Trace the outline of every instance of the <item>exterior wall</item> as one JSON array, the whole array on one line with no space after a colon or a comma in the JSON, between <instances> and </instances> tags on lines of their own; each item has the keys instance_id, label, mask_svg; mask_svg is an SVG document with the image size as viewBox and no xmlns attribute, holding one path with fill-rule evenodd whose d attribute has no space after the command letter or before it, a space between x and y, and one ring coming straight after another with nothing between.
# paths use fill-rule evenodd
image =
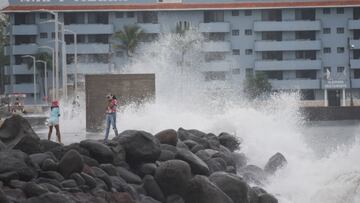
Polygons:
<instances>
[{"instance_id":1,"label":"exterior wall","mask_svg":"<svg viewBox=\"0 0 360 203\"><path fill-rule=\"evenodd\" d=\"M132 103L139 104L144 101L154 100L155 96L155 74L122 74L120 75L86 75L85 80L86 88L85 86L86 98L86 128L90 131L94 131L101 130L103 126L104 119L103 115L104 115L106 107L106 95L110 93L116 95L119 103L120 107L126 104ZM100 83L103 88L98 88Z\"/></svg>"}]
</instances>

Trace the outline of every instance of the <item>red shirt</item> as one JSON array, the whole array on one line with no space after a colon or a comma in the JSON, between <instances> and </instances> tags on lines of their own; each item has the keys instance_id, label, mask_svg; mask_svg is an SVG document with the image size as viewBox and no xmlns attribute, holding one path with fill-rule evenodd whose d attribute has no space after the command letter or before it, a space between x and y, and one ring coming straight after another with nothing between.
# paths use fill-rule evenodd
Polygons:
<instances>
[{"instance_id":1,"label":"red shirt","mask_svg":"<svg viewBox=\"0 0 360 203\"><path fill-rule=\"evenodd\" d=\"M113 99L109 101L108 104L107 108L106 109L106 113L116 113L117 101L116 99Z\"/></svg>"}]
</instances>

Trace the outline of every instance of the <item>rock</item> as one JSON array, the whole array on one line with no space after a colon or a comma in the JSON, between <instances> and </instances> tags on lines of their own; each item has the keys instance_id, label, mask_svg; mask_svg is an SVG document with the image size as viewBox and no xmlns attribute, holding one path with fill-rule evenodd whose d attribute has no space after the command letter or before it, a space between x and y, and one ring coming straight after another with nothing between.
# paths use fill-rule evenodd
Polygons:
<instances>
[{"instance_id":1,"label":"rock","mask_svg":"<svg viewBox=\"0 0 360 203\"><path fill-rule=\"evenodd\" d=\"M0 140L6 145L7 149L18 149L28 154L40 153L40 139L37 135L32 129L28 121L24 118L18 115L13 115L13 116L5 120L3 124L0 128Z\"/></svg>"},{"instance_id":2,"label":"rock","mask_svg":"<svg viewBox=\"0 0 360 203\"><path fill-rule=\"evenodd\" d=\"M3 188L3 191L9 201L9 202L14 203L21 202L21 203L26 199L26 195L24 193L21 189L19 189L5 188L7 187Z\"/></svg>"},{"instance_id":3,"label":"rock","mask_svg":"<svg viewBox=\"0 0 360 203\"><path fill-rule=\"evenodd\" d=\"M143 180L143 186L146 191L146 194L151 197L161 202L164 202L165 199L164 195L159 186L153 177L154 176L148 175L146 175Z\"/></svg>"},{"instance_id":4,"label":"rock","mask_svg":"<svg viewBox=\"0 0 360 203\"><path fill-rule=\"evenodd\" d=\"M42 139L42 141L41 139L39 143L40 145L40 151L44 153L45 152L47 152L57 147L62 146L62 145L56 142L54 142L50 140Z\"/></svg>"},{"instance_id":5,"label":"rock","mask_svg":"<svg viewBox=\"0 0 360 203\"><path fill-rule=\"evenodd\" d=\"M39 166L41 166L44 160L49 159L51 159L55 161L56 159L52 153L51 152L49 153L38 153L29 155L29 157L33 163Z\"/></svg>"},{"instance_id":6,"label":"rock","mask_svg":"<svg viewBox=\"0 0 360 203\"><path fill-rule=\"evenodd\" d=\"M140 168L139 169L139 173L143 176L147 175L151 175L154 176L155 172L157 167L156 164L150 163L144 163L146 164L141 164Z\"/></svg>"},{"instance_id":7,"label":"rock","mask_svg":"<svg viewBox=\"0 0 360 203\"><path fill-rule=\"evenodd\" d=\"M22 189L26 183L27 182L16 180L12 180L9 182L9 186L13 188L17 188Z\"/></svg>"},{"instance_id":8,"label":"rock","mask_svg":"<svg viewBox=\"0 0 360 203\"><path fill-rule=\"evenodd\" d=\"M9 201L4 192L0 187L0 202L3 203L9 203Z\"/></svg>"},{"instance_id":9,"label":"rock","mask_svg":"<svg viewBox=\"0 0 360 203\"><path fill-rule=\"evenodd\" d=\"M126 182L123 178L116 176L110 176L110 179L112 183L113 188L115 188L118 192L122 192L127 191L128 187L127 183Z\"/></svg>"},{"instance_id":10,"label":"rock","mask_svg":"<svg viewBox=\"0 0 360 203\"><path fill-rule=\"evenodd\" d=\"M42 187L39 185L33 182L29 182L25 184L23 188L24 193L25 193L27 198L28 198L41 195L46 193L48 192L46 188Z\"/></svg>"},{"instance_id":11,"label":"rock","mask_svg":"<svg viewBox=\"0 0 360 203\"><path fill-rule=\"evenodd\" d=\"M165 161L175 159L175 156L176 154L168 150L161 150L161 153L158 159L160 161Z\"/></svg>"},{"instance_id":12,"label":"rock","mask_svg":"<svg viewBox=\"0 0 360 203\"><path fill-rule=\"evenodd\" d=\"M44 171L57 171L58 167L58 164L54 161L51 159L46 159L42 162L41 169Z\"/></svg>"},{"instance_id":13,"label":"rock","mask_svg":"<svg viewBox=\"0 0 360 203\"><path fill-rule=\"evenodd\" d=\"M249 193L250 203L276 203L278 202L276 198L270 194L269 194L263 189L259 187L252 187L249 191Z\"/></svg>"},{"instance_id":14,"label":"rock","mask_svg":"<svg viewBox=\"0 0 360 203\"><path fill-rule=\"evenodd\" d=\"M121 144L114 142L110 142L109 145L110 148L113 153L113 165L117 166L121 166L122 162L124 162L126 159L126 153L125 149Z\"/></svg>"},{"instance_id":15,"label":"rock","mask_svg":"<svg viewBox=\"0 0 360 203\"><path fill-rule=\"evenodd\" d=\"M133 199L129 193L123 192L119 192L121 193L112 193L111 196L111 201L112 199L111 203L117 203L115 202L122 203L136 203Z\"/></svg>"},{"instance_id":16,"label":"rock","mask_svg":"<svg viewBox=\"0 0 360 203\"><path fill-rule=\"evenodd\" d=\"M144 163L148 162L152 163L156 161L160 155L160 145L158 140L154 136L149 133L142 131L127 130L123 132L118 136L117 136L111 141L121 144L124 148L126 152L126 159L127 163L134 164L144 162Z\"/></svg>"},{"instance_id":17,"label":"rock","mask_svg":"<svg viewBox=\"0 0 360 203\"><path fill-rule=\"evenodd\" d=\"M116 167L117 173L118 175L124 179L127 183L139 184L143 183L142 182L141 178L137 175L126 169L121 167Z\"/></svg>"},{"instance_id":18,"label":"rock","mask_svg":"<svg viewBox=\"0 0 360 203\"><path fill-rule=\"evenodd\" d=\"M212 182L221 190L228 196L232 199L234 203L240 203L247 202L249 201L248 197L249 187L245 181L243 179L236 175L223 172L217 172L212 174L208 179Z\"/></svg>"},{"instance_id":19,"label":"rock","mask_svg":"<svg viewBox=\"0 0 360 203\"><path fill-rule=\"evenodd\" d=\"M209 168L208 168L207 164L194 154L188 150L182 149L178 149L178 153L176 154L176 158L187 162L190 166L191 167L191 171L195 174L208 175L210 174Z\"/></svg>"},{"instance_id":20,"label":"rock","mask_svg":"<svg viewBox=\"0 0 360 203\"><path fill-rule=\"evenodd\" d=\"M111 176L115 176L119 173L118 172L115 166L111 164L102 164L101 163L100 168L104 171L109 175Z\"/></svg>"},{"instance_id":21,"label":"rock","mask_svg":"<svg viewBox=\"0 0 360 203\"><path fill-rule=\"evenodd\" d=\"M236 167L237 168L239 169L245 166L246 166L247 162L247 159L245 155L246 154L234 152L232 154L232 159L234 160Z\"/></svg>"},{"instance_id":22,"label":"rock","mask_svg":"<svg viewBox=\"0 0 360 203\"><path fill-rule=\"evenodd\" d=\"M20 180L27 181L31 180L32 178L36 176L36 173L35 166L31 161L28 156L28 155L21 151L17 150L12 150L8 151L1 151L0 154L0 163L7 163L5 164L0 164L0 174L8 172L16 172Z\"/></svg>"},{"instance_id":23,"label":"rock","mask_svg":"<svg viewBox=\"0 0 360 203\"><path fill-rule=\"evenodd\" d=\"M185 203L185 202L181 196L174 194L175 195L171 195L166 198L166 203Z\"/></svg>"},{"instance_id":24,"label":"rock","mask_svg":"<svg viewBox=\"0 0 360 203\"><path fill-rule=\"evenodd\" d=\"M278 203L278 201L273 195L266 193L262 194L259 196L259 203Z\"/></svg>"},{"instance_id":25,"label":"rock","mask_svg":"<svg viewBox=\"0 0 360 203\"><path fill-rule=\"evenodd\" d=\"M184 140L183 143L187 145L189 149L191 149L197 145L200 145L198 143L192 140Z\"/></svg>"},{"instance_id":26,"label":"rock","mask_svg":"<svg viewBox=\"0 0 360 203\"><path fill-rule=\"evenodd\" d=\"M70 178L76 181L76 184L80 186L86 184L86 182L84 178L78 173L75 173L71 174Z\"/></svg>"},{"instance_id":27,"label":"rock","mask_svg":"<svg viewBox=\"0 0 360 203\"><path fill-rule=\"evenodd\" d=\"M207 177L199 175L195 175L188 185L186 194L184 197L186 203L195 203L193 202L202 203L233 203L232 199L229 197L223 192L214 184L209 181Z\"/></svg>"},{"instance_id":28,"label":"rock","mask_svg":"<svg viewBox=\"0 0 360 203\"><path fill-rule=\"evenodd\" d=\"M155 135L156 139L157 138L161 144L168 144L174 146L176 146L178 140L177 136L177 132L176 131L172 129L168 129L160 132Z\"/></svg>"},{"instance_id":29,"label":"rock","mask_svg":"<svg viewBox=\"0 0 360 203\"><path fill-rule=\"evenodd\" d=\"M227 165L226 167L226 163L223 159L216 157L218 158L212 158L210 159L206 162L209 168L210 172L210 174L211 174L218 171L226 171Z\"/></svg>"},{"instance_id":30,"label":"rock","mask_svg":"<svg viewBox=\"0 0 360 203\"><path fill-rule=\"evenodd\" d=\"M218 138L221 145L225 146L228 149L232 152L233 152L240 149L241 140L238 138L225 132L224 132L220 134Z\"/></svg>"},{"instance_id":31,"label":"rock","mask_svg":"<svg viewBox=\"0 0 360 203\"><path fill-rule=\"evenodd\" d=\"M189 147L180 140L178 140L176 147L177 148L185 149L190 150ZM176 152L177 154L177 151Z\"/></svg>"},{"instance_id":32,"label":"rock","mask_svg":"<svg viewBox=\"0 0 360 203\"><path fill-rule=\"evenodd\" d=\"M97 178L98 178L104 182L106 187L104 187L104 190L107 190L112 188L112 186L111 181L109 176L106 172L101 169L96 167L92 167L93 170L95 174L95 177L98 177L94 179L97 180ZM99 181L97 181L97 185L99 185Z\"/></svg>"},{"instance_id":33,"label":"rock","mask_svg":"<svg viewBox=\"0 0 360 203\"><path fill-rule=\"evenodd\" d=\"M65 181L61 182L62 187L67 188L73 188L77 187L77 185L76 181L72 179L67 179L69 180L63 180Z\"/></svg>"},{"instance_id":34,"label":"rock","mask_svg":"<svg viewBox=\"0 0 360 203\"><path fill-rule=\"evenodd\" d=\"M191 178L191 170L189 164L183 161L179 160L170 160L160 164L160 165L156 170L155 175L155 179L156 181L159 185L161 189L166 196L173 194L180 194L178 195L184 194L187 186Z\"/></svg>"},{"instance_id":35,"label":"rock","mask_svg":"<svg viewBox=\"0 0 360 203\"><path fill-rule=\"evenodd\" d=\"M70 150L64 155L60 161L58 166L58 170L65 178L69 177L72 173L81 172L84 166L83 161L81 156L78 152L74 150Z\"/></svg>"},{"instance_id":36,"label":"rock","mask_svg":"<svg viewBox=\"0 0 360 203\"><path fill-rule=\"evenodd\" d=\"M253 165L247 165L247 166L243 168L240 170L240 174L241 174L246 182L250 183L254 183L258 185L262 185L262 182L266 180L266 174L260 167Z\"/></svg>"},{"instance_id":37,"label":"rock","mask_svg":"<svg viewBox=\"0 0 360 203\"><path fill-rule=\"evenodd\" d=\"M112 163L113 161L113 154L109 147L99 142L91 140L85 140L80 142L80 146L81 146L89 150L90 156L96 160L100 163Z\"/></svg>"},{"instance_id":38,"label":"rock","mask_svg":"<svg viewBox=\"0 0 360 203\"><path fill-rule=\"evenodd\" d=\"M88 185L90 189L92 189L96 187L96 183L97 184L95 179L91 176L83 172L81 173L82 179L83 177L86 183L86 185Z\"/></svg>"},{"instance_id":39,"label":"rock","mask_svg":"<svg viewBox=\"0 0 360 203\"><path fill-rule=\"evenodd\" d=\"M173 152L175 155L177 152L177 147L172 145L166 144L160 144L161 151L162 150L167 150Z\"/></svg>"},{"instance_id":40,"label":"rock","mask_svg":"<svg viewBox=\"0 0 360 203\"><path fill-rule=\"evenodd\" d=\"M7 148L5 144L0 140L0 151L6 150Z\"/></svg>"},{"instance_id":41,"label":"rock","mask_svg":"<svg viewBox=\"0 0 360 203\"><path fill-rule=\"evenodd\" d=\"M50 192L57 193L62 191L57 187L49 183L42 183L38 185L42 186L41 187L45 188Z\"/></svg>"},{"instance_id":42,"label":"rock","mask_svg":"<svg viewBox=\"0 0 360 203\"><path fill-rule=\"evenodd\" d=\"M60 182L64 180L64 177L59 173L55 171L40 171L39 174L40 177L48 178L50 179L54 179Z\"/></svg>"},{"instance_id":43,"label":"rock","mask_svg":"<svg viewBox=\"0 0 360 203\"><path fill-rule=\"evenodd\" d=\"M36 179L36 183L40 184L42 183L46 183L51 184L59 188L61 188L61 186L59 182L60 181L58 181L54 179L45 178L39 177L41 178Z\"/></svg>"},{"instance_id":44,"label":"rock","mask_svg":"<svg viewBox=\"0 0 360 203\"><path fill-rule=\"evenodd\" d=\"M90 166L94 166L98 167L100 165L98 161L90 157L83 155L82 156L84 163L85 164L89 165Z\"/></svg>"},{"instance_id":45,"label":"rock","mask_svg":"<svg viewBox=\"0 0 360 203\"><path fill-rule=\"evenodd\" d=\"M202 145L205 148L209 148L209 143L206 139L206 133L203 133L199 131L194 132L196 131L191 132L191 130L186 130L182 128L179 128L177 132L178 133L178 137L181 141L190 140L194 141L198 144ZM197 134L194 134L195 133Z\"/></svg>"},{"instance_id":46,"label":"rock","mask_svg":"<svg viewBox=\"0 0 360 203\"><path fill-rule=\"evenodd\" d=\"M264 171L270 174L274 174L277 170L283 167L287 164L287 160L286 159L281 153L278 152L270 158L264 168Z\"/></svg>"},{"instance_id":47,"label":"rock","mask_svg":"<svg viewBox=\"0 0 360 203\"><path fill-rule=\"evenodd\" d=\"M191 150L191 152L195 154L196 153L201 150L202 150L206 149L201 145L198 144L194 146Z\"/></svg>"},{"instance_id":48,"label":"rock","mask_svg":"<svg viewBox=\"0 0 360 203\"><path fill-rule=\"evenodd\" d=\"M36 197L34 197L30 198L23 202L21 203L66 203L76 203L72 199L68 197L63 194L55 193L47 193L40 196Z\"/></svg>"},{"instance_id":49,"label":"rock","mask_svg":"<svg viewBox=\"0 0 360 203\"><path fill-rule=\"evenodd\" d=\"M162 203L156 200L151 197L141 194L140 195L140 202L143 203Z\"/></svg>"},{"instance_id":50,"label":"rock","mask_svg":"<svg viewBox=\"0 0 360 203\"><path fill-rule=\"evenodd\" d=\"M19 179L19 176L17 172L13 171L9 171L9 172L0 173L0 181L5 182L3 183L8 184L11 180L15 179Z\"/></svg>"}]
</instances>

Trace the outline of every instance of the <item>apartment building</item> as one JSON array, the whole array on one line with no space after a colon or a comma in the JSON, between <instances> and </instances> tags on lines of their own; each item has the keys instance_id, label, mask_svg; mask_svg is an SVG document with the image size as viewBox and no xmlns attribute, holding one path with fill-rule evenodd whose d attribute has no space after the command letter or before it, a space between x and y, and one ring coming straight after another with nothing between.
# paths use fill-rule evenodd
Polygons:
<instances>
[{"instance_id":1,"label":"apartment building","mask_svg":"<svg viewBox=\"0 0 360 203\"><path fill-rule=\"evenodd\" d=\"M106 73L120 67L126 58L124 52L112 50L110 38L113 33L122 29L124 25L135 24L141 27L150 41L161 33L173 32L179 23L187 24L205 35L206 41L203 46L207 64L203 71L205 80L231 81L240 88L242 79L259 71L264 72L270 80L274 91L293 90L300 90L303 100L312 100L325 106L350 105L350 101L360 99L360 0L300 0L293 2L278 0L251 1L241 0L227 0L223 1L207 0L79 0L10 0L10 5L2 11L9 15L11 22L9 29L10 44L5 51L11 58L11 63L4 72L11 78L11 83L5 86L6 93L15 92L27 93L30 99L34 94L33 81L33 71L27 67L22 56L39 53L39 46L53 46L55 33L54 23L45 23L54 16L46 11L58 12L60 22L64 23L65 28L77 32L79 73L83 74ZM67 73L70 82L74 72L74 43L72 34L65 32ZM42 95L40 79L36 94ZM48 87L52 87L50 78Z\"/></svg>"}]
</instances>

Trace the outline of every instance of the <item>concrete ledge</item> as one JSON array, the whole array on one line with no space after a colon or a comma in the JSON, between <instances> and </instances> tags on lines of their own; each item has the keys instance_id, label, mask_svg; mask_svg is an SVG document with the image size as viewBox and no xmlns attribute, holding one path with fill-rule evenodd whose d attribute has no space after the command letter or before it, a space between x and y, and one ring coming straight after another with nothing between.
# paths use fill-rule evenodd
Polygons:
<instances>
[{"instance_id":1,"label":"concrete ledge","mask_svg":"<svg viewBox=\"0 0 360 203\"><path fill-rule=\"evenodd\" d=\"M300 110L307 120L314 121L322 121L341 120L360 120L360 106L356 106L350 107L352 106L349 106L345 107L301 107Z\"/></svg>"}]
</instances>

